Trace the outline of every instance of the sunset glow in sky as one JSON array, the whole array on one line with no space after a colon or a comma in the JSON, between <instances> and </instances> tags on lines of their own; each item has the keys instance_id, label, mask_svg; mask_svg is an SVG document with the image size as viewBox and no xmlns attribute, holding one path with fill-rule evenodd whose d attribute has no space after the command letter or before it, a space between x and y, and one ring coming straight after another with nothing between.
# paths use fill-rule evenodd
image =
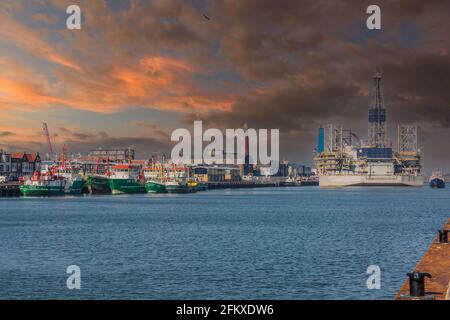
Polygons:
<instances>
[{"instance_id":1,"label":"sunset glow in sky","mask_svg":"<svg viewBox=\"0 0 450 320\"><path fill-rule=\"evenodd\" d=\"M246 123L253 128L279 128L281 135L281 157L311 164L316 131L319 124L336 123L351 127L363 138L367 135L367 113L372 73L381 69L391 138L396 143L396 123L414 123L420 126L420 144L428 171L437 167L450 169L450 112L449 3L440 1L398 0L378 1L382 11L382 31L369 31L365 26L368 1L228 0L152 0L148 1L130 0L40 0L30 1L2 0L0 7L0 148L15 151L32 150L46 153L46 146L41 127L43 121L48 123L54 143L59 147L66 142L70 152L79 153L97 147L135 147L141 157L149 157L150 152L171 150L170 132L177 127L191 127L194 120L202 120L206 125L221 128L237 128ZM80 5L83 15L82 30L67 30L65 9L72 4Z\"/></svg>"}]
</instances>

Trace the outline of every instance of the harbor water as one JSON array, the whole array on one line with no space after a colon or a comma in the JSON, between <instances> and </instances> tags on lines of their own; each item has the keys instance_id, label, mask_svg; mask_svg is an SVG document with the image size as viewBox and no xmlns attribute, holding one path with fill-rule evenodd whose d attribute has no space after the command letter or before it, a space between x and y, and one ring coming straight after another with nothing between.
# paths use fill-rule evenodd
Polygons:
<instances>
[{"instance_id":1,"label":"harbor water","mask_svg":"<svg viewBox=\"0 0 450 320\"><path fill-rule=\"evenodd\" d=\"M406 274L414 267L450 214L450 190L444 189L389 187L325 189L314 187L215 190L194 194L146 194L138 195L0 199L0 299L392 299L401 286ZM81 271L81 290L68 290L66 267L77 264ZM381 289L367 289L367 267L376 264L381 268Z\"/></svg>"}]
</instances>

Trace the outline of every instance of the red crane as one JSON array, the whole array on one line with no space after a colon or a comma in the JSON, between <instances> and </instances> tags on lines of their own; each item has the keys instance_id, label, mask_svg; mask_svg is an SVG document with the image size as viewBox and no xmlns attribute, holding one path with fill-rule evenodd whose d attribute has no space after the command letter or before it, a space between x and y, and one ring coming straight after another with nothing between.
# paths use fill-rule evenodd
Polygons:
<instances>
[{"instance_id":1,"label":"red crane","mask_svg":"<svg viewBox=\"0 0 450 320\"><path fill-rule=\"evenodd\" d=\"M43 127L44 135L46 136L47 142L49 153L51 156L53 153L53 148L51 142L50 136L48 128L47 123L43 122Z\"/></svg>"}]
</instances>

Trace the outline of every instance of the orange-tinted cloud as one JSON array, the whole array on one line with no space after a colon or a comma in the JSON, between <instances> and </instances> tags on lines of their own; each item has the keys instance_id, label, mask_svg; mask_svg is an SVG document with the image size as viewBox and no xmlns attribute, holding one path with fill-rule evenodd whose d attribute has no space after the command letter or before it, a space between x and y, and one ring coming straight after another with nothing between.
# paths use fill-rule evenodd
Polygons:
<instances>
[{"instance_id":1,"label":"orange-tinted cloud","mask_svg":"<svg viewBox=\"0 0 450 320\"><path fill-rule=\"evenodd\" d=\"M0 36L7 40L2 41L9 41L16 45L20 48L24 50L29 54L72 69L79 71L81 70L80 66L69 58L57 53L56 49L44 40L48 33L46 30L35 30L25 26L11 18L7 15L0 12L0 21L2 21L2 26L0 29Z\"/></svg>"},{"instance_id":2,"label":"orange-tinted cloud","mask_svg":"<svg viewBox=\"0 0 450 320\"><path fill-rule=\"evenodd\" d=\"M3 95L0 99L3 103L16 103L17 107L33 105L33 108L46 108L56 104L98 112L108 112L120 110L132 106L139 106L168 111L186 112L199 111L215 108L223 110L231 105L232 96L218 91L212 93L202 89L201 83L197 83L194 77L203 72L200 68L194 67L192 61L162 55L156 52L139 56L125 56L121 47L110 47L111 42L104 47L96 45L95 37L102 36L109 41L115 34L108 27L118 28L114 24L120 15L110 12L103 2L96 3L86 2L83 6L83 11L91 25L100 28L93 34L87 32L71 33L63 29L55 31L64 37L62 44L49 41L51 30L43 29L32 29L24 24L0 12L0 18L5 26L0 29L0 41L8 41L31 56L51 62L53 66L43 73L27 60L16 61L22 73L17 71L13 78L0 74L1 91ZM32 16L35 20L51 22L45 14L39 13ZM99 17L92 13L95 8L105 10L105 16ZM65 1L51 1L60 8L64 7ZM88 61L82 56L89 56Z\"/></svg>"}]
</instances>

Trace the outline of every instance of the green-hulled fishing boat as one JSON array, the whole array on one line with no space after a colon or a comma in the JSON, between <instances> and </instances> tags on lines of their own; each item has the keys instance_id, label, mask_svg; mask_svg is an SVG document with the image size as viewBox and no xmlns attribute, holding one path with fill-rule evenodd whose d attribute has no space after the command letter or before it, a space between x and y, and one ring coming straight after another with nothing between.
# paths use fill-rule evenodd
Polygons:
<instances>
[{"instance_id":1,"label":"green-hulled fishing boat","mask_svg":"<svg viewBox=\"0 0 450 320\"><path fill-rule=\"evenodd\" d=\"M165 183L165 187L168 193L188 193L195 192L195 189L192 187L187 183L179 181L169 181Z\"/></svg>"},{"instance_id":2,"label":"green-hulled fishing boat","mask_svg":"<svg viewBox=\"0 0 450 320\"><path fill-rule=\"evenodd\" d=\"M144 176L146 183L145 182L146 193L167 193L164 182L166 178L165 170L162 164L157 164L153 163L151 167L144 168Z\"/></svg>"},{"instance_id":3,"label":"green-hulled fishing boat","mask_svg":"<svg viewBox=\"0 0 450 320\"><path fill-rule=\"evenodd\" d=\"M74 195L86 194L89 193L89 189L88 189L86 180L81 176L80 176L73 180L71 182L69 188L68 193Z\"/></svg>"},{"instance_id":4,"label":"green-hulled fishing boat","mask_svg":"<svg viewBox=\"0 0 450 320\"><path fill-rule=\"evenodd\" d=\"M87 187L90 194L111 194L111 190L110 186L109 177L105 175L95 174L89 174L85 176L85 178Z\"/></svg>"},{"instance_id":5,"label":"green-hulled fishing boat","mask_svg":"<svg viewBox=\"0 0 450 320\"><path fill-rule=\"evenodd\" d=\"M31 196L61 196L65 194L66 179L57 177L50 173L43 175L36 171L31 179L26 180L24 184L20 186L21 195L28 197Z\"/></svg>"},{"instance_id":6,"label":"green-hulled fishing boat","mask_svg":"<svg viewBox=\"0 0 450 320\"><path fill-rule=\"evenodd\" d=\"M180 166L172 165L171 170L168 170L168 175L169 179L165 182L165 186L168 193L191 193L196 192L196 187L197 183L190 179L190 168L184 166Z\"/></svg>"},{"instance_id":7,"label":"green-hulled fishing boat","mask_svg":"<svg viewBox=\"0 0 450 320\"><path fill-rule=\"evenodd\" d=\"M185 167L178 167L174 165L171 166L160 163L158 164L153 164L151 168L144 168L144 176L146 180L145 188L148 193L186 193L195 192L197 183L193 181L189 181L189 168Z\"/></svg>"},{"instance_id":8,"label":"green-hulled fishing boat","mask_svg":"<svg viewBox=\"0 0 450 320\"><path fill-rule=\"evenodd\" d=\"M145 193L146 189L144 183L141 182L140 175L140 171L138 166L134 166L130 164L123 165L116 165L111 168L112 172L109 178L109 185L111 189L112 194L126 194Z\"/></svg>"},{"instance_id":9,"label":"green-hulled fishing boat","mask_svg":"<svg viewBox=\"0 0 450 320\"><path fill-rule=\"evenodd\" d=\"M156 181L147 181L145 185L145 186L147 193L167 193L167 190L164 184Z\"/></svg>"},{"instance_id":10,"label":"green-hulled fishing boat","mask_svg":"<svg viewBox=\"0 0 450 320\"><path fill-rule=\"evenodd\" d=\"M73 195L79 195L89 193L89 189L88 188L86 179L78 168L71 167L64 165L54 168L54 172L57 177L61 178L66 179L65 193Z\"/></svg>"}]
</instances>

